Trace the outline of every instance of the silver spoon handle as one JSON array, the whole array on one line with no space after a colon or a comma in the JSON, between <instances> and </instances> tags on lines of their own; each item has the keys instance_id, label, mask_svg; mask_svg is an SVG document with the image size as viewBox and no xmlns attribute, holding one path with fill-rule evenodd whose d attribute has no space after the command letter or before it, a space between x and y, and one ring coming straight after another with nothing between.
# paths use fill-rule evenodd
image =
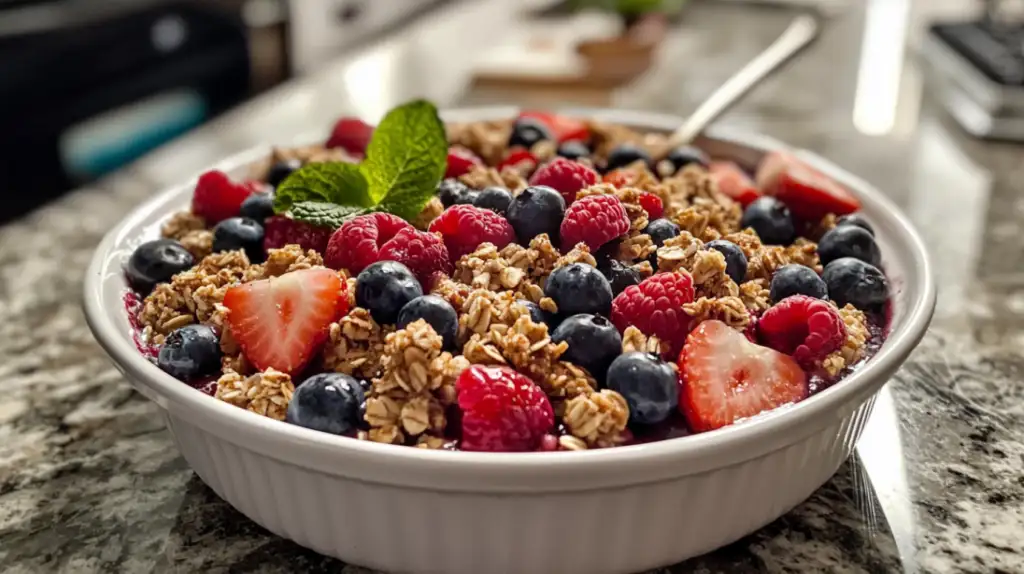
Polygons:
<instances>
[{"instance_id":1,"label":"silver spoon handle","mask_svg":"<svg viewBox=\"0 0 1024 574\"><path fill-rule=\"evenodd\" d=\"M819 30L818 19L809 15L802 15L795 19L777 40L732 76L704 101L670 137L671 148L690 143L712 122L737 102L749 91L783 64L806 47L817 37Z\"/></svg>"}]
</instances>

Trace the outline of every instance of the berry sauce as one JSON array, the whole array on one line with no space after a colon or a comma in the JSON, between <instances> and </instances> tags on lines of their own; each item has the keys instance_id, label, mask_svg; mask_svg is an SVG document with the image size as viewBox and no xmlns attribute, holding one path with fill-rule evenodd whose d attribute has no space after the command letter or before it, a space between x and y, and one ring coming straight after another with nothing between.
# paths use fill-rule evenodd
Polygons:
<instances>
[{"instance_id":1,"label":"berry sauce","mask_svg":"<svg viewBox=\"0 0 1024 574\"><path fill-rule=\"evenodd\" d=\"M142 301L137 293L129 290L124 293L122 299L129 322L132 328L132 338L138 351L149 360L154 361L158 354L158 347L145 341L143 337L143 327L140 322L138 317L142 306Z\"/></svg>"}]
</instances>

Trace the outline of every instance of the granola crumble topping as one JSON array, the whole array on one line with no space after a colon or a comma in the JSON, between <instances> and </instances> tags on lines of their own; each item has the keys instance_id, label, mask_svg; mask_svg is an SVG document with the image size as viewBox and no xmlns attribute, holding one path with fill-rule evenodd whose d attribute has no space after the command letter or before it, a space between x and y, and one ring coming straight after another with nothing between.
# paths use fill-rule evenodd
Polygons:
<instances>
[{"instance_id":1,"label":"granola crumble topping","mask_svg":"<svg viewBox=\"0 0 1024 574\"><path fill-rule=\"evenodd\" d=\"M758 315L770 307L770 292L767 286L767 281L760 279L747 281L739 285L739 296L748 310Z\"/></svg>"},{"instance_id":2,"label":"granola crumble topping","mask_svg":"<svg viewBox=\"0 0 1024 574\"><path fill-rule=\"evenodd\" d=\"M187 250L197 259L201 259L211 254L212 252L214 236L212 231L204 229L200 230L195 230L187 232L178 239L182 246Z\"/></svg>"},{"instance_id":3,"label":"granola crumble topping","mask_svg":"<svg viewBox=\"0 0 1024 574\"><path fill-rule=\"evenodd\" d=\"M444 207L439 198L433 197L425 204L423 209L417 217L412 222L413 226L420 230L427 230L431 222L435 219L440 216L444 209Z\"/></svg>"},{"instance_id":4,"label":"granola crumble topping","mask_svg":"<svg viewBox=\"0 0 1024 574\"><path fill-rule=\"evenodd\" d=\"M716 298L701 297L694 302L683 305L683 311L693 319L691 325L695 326L704 320L719 320L739 331L744 331L750 322L751 318L750 314L740 297L730 296Z\"/></svg>"},{"instance_id":5,"label":"granola crumble topping","mask_svg":"<svg viewBox=\"0 0 1024 574\"><path fill-rule=\"evenodd\" d=\"M379 376L383 371L383 356L386 336L393 331L393 327L380 327L366 309L356 307L338 322L331 324L328 331L328 338L323 351L323 364L326 369L368 379Z\"/></svg>"},{"instance_id":6,"label":"granola crumble topping","mask_svg":"<svg viewBox=\"0 0 1024 574\"><path fill-rule=\"evenodd\" d=\"M188 211L180 211L173 214L161 227L161 237L179 240L191 232L196 231L204 231L207 229L204 219Z\"/></svg>"},{"instance_id":7,"label":"granola crumble topping","mask_svg":"<svg viewBox=\"0 0 1024 574\"><path fill-rule=\"evenodd\" d=\"M281 248L268 250L267 259L263 266L265 277L276 277L292 271L324 266L322 256L312 249L305 251L298 245L290 244Z\"/></svg>"},{"instance_id":8,"label":"granola crumble topping","mask_svg":"<svg viewBox=\"0 0 1024 574\"><path fill-rule=\"evenodd\" d=\"M625 329L622 338L622 353L637 352L651 353L660 355L664 352L668 352L668 346L663 344L656 336L647 336L634 326L630 326Z\"/></svg>"},{"instance_id":9,"label":"granola crumble topping","mask_svg":"<svg viewBox=\"0 0 1024 574\"><path fill-rule=\"evenodd\" d=\"M144 335L152 344L162 344L165 336L177 328L193 323L208 323L218 328L222 326L226 310L221 303L228 288L245 280L250 266L245 253L239 250L212 254L201 260L195 267L174 276L170 283L159 284L144 300L138 318L144 329Z\"/></svg>"},{"instance_id":10,"label":"granola crumble topping","mask_svg":"<svg viewBox=\"0 0 1024 574\"><path fill-rule=\"evenodd\" d=\"M583 440L588 446L607 447L621 443L629 415L627 403L620 393L607 389L596 392L581 394L568 400L565 406L565 413L562 419L566 427L572 435Z\"/></svg>"},{"instance_id":11,"label":"granola crumble topping","mask_svg":"<svg viewBox=\"0 0 1024 574\"><path fill-rule=\"evenodd\" d=\"M409 437L416 437L425 433L436 435L443 433L446 423L444 405L454 400L454 381L468 364L465 360L457 361L449 354L441 352L442 339L422 318L387 336L381 360L384 370L382 376L372 379L371 395L367 398L364 420L370 425L369 440L380 442L403 442Z\"/></svg>"},{"instance_id":12,"label":"granola crumble topping","mask_svg":"<svg viewBox=\"0 0 1024 574\"><path fill-rule=\"evenodd\" d=\"M865 314L848 303L847 305L839 309L839 313L846 327L846 338L842 347L824 359L821 366L830 377L835 377L845 368L854 364L864 356L864 348L870 335Z\"/></svg>"},{"instance_id":13,"label":"granola crumble topping","mask_svg":"<svg viewBox=\"0 0 1024 574\"><path fill-rule=\"evenodd\" d=\"M479 165L475 165L466 173L458 177L458 181L473 189L482 189L492 186L505 186L505 182L501 173L496 168Z\"/></svg>"},{"instance_id":14,"label":"granola crumble topping","mask_svg":"<svg viewBox=\"0 0 1024 574\"><path fill-rule=\"evenodd\" d=\"M286 410L294 392L295 388L289 375L270 369L245 377L233 371L227 372L217 380L216 398L231 404L276 420L284 420Z\"/></svg>"}]
</instances>

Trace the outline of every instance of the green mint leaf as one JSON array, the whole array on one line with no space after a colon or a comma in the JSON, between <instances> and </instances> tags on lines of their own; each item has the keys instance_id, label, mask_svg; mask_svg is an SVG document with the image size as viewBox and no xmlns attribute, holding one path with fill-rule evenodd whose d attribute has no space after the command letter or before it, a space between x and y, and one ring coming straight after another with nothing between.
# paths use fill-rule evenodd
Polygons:
<instances>
[{"instance_id":1,"label":"green mint leaf","mask_svg":"<svg viewBox=\"0 0 1024 574\"><path fill-rule=\"evenodd\" d=\"M448 147L444 127L433 104L422 100L417 100L392 109L376 128L367 149L367 155L360 167L369 185L370 198L377 204L376 210L392 213L407 220L415 218L435 192L437 184L445 173Z\"/></svg>"},{"instance_id":2,"label":"green mint leaf","mask_svg":"<svg viewBox=\"0 0 1024 574\"><path fill-rule=\"evenodd\" d=\"M371 207L375 204L370 198L367 182L357 164L340 162L319 162L305 165L288 176L278 187L275 192L274 208L277 213L283 213L290 210L293 205L302 202L326 202L348 206Z\"/></svg>"},{"instance_id":3,"label":"green mint leaf","mask_svg":"<svg viewBox=\"0 0 1024 574\"><path fill-rule=\"evenodd\" d=\"M292 205L290 210L291 216L295 219L317 226L338 229L346 220L366 212L366 208L355 206L344 206L329 202L315 201L302 201Z\"/></svg>"}]
</instances>

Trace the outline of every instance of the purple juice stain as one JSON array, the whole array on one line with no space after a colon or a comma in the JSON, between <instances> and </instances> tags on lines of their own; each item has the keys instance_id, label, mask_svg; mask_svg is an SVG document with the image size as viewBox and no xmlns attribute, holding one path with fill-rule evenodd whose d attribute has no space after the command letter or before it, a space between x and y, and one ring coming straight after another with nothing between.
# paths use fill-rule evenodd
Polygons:
<instances>
[{"instance_id":1,"label":"purple juice stain","mask_svg":"<svg viewBox=\"0 0 1024 574\"><path fill-rule=\"evenodd\" d=\"M159 347L144 340L143 334L143 327L139 319L139 314L142 307L142 301L137 293L130 291L126 291L122 299L129 323L132 329L132 339L137 349L143 356L152 361L155 361L159 352Z\"/></svg>"}]
</instances>

